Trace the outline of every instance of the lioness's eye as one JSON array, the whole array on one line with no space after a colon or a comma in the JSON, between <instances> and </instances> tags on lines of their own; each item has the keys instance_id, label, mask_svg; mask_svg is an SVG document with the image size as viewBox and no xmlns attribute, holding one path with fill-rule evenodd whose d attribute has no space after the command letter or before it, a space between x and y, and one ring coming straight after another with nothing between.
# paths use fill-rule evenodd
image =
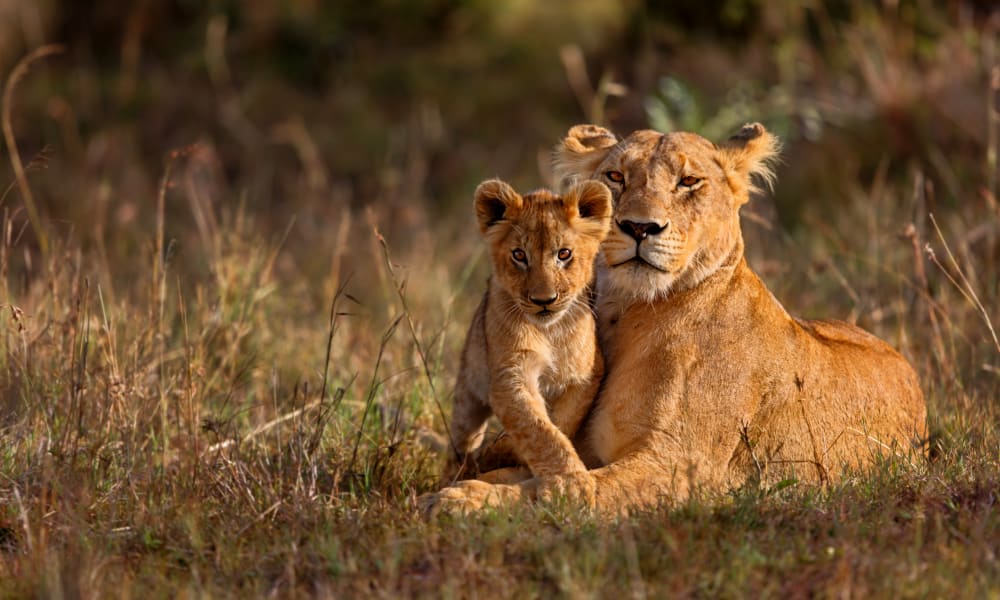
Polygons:
<instances>
[{"instance_id":1,"label":"lioness's eye","mask_svg":"<svg viewBox=\"0 0 1000 600\"><path fill-rule=\"evenodd\" d=\"M624 182L624 175L620 171L616 171L612 170L605 173L606 177L613 182L620 183Z\"/></svg>"},{"instance_id":2,"label":"lioness's eye","mask_svg":"<svg viewBox=\"0 0 1000 600\"><path fill-rule=\"evenodd\" d=\"M512 256L515 261L520 262L526 262L526 253L521 249L516 249L512 251Z\"/></svg>"},{"instance_id":3,"label":"lioness's eye","mask_svg":"<svg viewBox=\"0 0 1000 600\"><path fill-rule=\"evenodd\" d=\"M680 180L679 185L687 187L692 187L702 180L694 176L689 175L684 177Z\"/></svg>"},{"instance_id":4,"label":"lioness's eye","mask_svg":"<svg viewBox=\"0 0 1000 600\"><path fill-rule=\"evenodd\" d=\"M565 261L569 259L572 255L572 250L564 248L558 251L557 255L560 260Z\"/></svg>"}]
</instances>

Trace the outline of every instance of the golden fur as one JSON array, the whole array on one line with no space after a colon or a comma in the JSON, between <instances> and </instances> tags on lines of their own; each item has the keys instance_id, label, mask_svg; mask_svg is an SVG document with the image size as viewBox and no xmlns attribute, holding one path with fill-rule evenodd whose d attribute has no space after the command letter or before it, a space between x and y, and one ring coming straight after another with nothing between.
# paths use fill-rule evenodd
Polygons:
<instances>
[{"instance_id":1,"label":"golden fur","mask_svg":"<svg viewBox=\"0 0 1000 600\"><path fill-rule=\"evenodd\" d=\"M854 326L839 321L793 319L745 263L738 208L748 201L754 176L770 184L778 141L759 124L750 124L725 143L716 146L696 134L637 131L621 141L605 129L592 125L574 126L557 149L556 172L564 185L593 178L609 185L615 200L612 230L601 247L606 266L598 271L598 324L608 373L586 425L588 442L579 451L600 466L581 478L539 478L512 485L493 485L472 480L439 492L438 510L464 510L536 496L540 489L596 488L596 507L604 512L655 505L665 500L686 498L695 488L720 490L755 479L765 484L788 478L827 483L889 455L916 456L926 435L924 399L912 366L886 343Z\"/></svg>"},{"instance_id":2,"label":"golden fur","mask_svg":"<svg viewBox=\"0 0 1000 600\"><path fill-rule=\"evenodd\" d=\"M495 413L503 426L512 452L532 470L520 476L516 469L483 474L486 480L498 481L583 473L586 469L570 441L589 410L604 372L603 360L597 346L596 325L589 298L595 256L608 230L611 214L611 196L607 187L595 181L581 182L561 197L543 189L521 196L503 181L489 180L477 187L474 203L480 229L488 242L493 270L488 287L470 326L456 385L451 437L455 446L445 479L461 476L472 452L482 443L488 417Z\"/></svg>"}]
</instances>

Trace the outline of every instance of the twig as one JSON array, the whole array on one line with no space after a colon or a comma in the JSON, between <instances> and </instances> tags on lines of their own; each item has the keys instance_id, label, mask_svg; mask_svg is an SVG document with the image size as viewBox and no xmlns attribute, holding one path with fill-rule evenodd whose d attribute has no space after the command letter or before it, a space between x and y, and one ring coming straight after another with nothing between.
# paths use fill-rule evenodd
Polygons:
<instances>
[{"instance_id":1,"label":"twig","mask_svg":"<svg viewBox=\"0 0 1000 600\"><path fill-rule=\"evenodd\" d=\"M168 404L166 390L163 382L166 380L165 362L164 358L166 341L163 326L166 297L166 260L164 254L165 226L165 199L174 160L177 156L176 151L169 154L157 196L155 244L156 255L153 266L152 294L151 311L155 305L156 314L153 320L155 324L154 341L157 353L157 385L163 441L163 455L164 465L168 462L170 439L168 433Z\"/></svg>"},{"instance_id":2,"label":"twig","mask_svg":"<svg viewBox=\"0 0 1000 600\"><path fill-rule=\"evenodd\" d=\"M1000 341L990 319L989 314L979 299L973 287L958 264L949 247L933 215L930 213L929 217L953 267L957 272L964 287L957 282L938 260L932 248L928 245L927 249L930 260L936 264L945 274L951 283L962 293L964 297L978 309L991 335L996 349L1000 353Z\"/></svg>"},{"instance_id":3,"label":"twig","mask_svg":"<svg viewBox=\"0 0 1000 600\"><path fill-rule=\"evenodd\" d=\"M34 541L30 526L30 523L28 515L20 494L18 487L15 485L13 490L18 507L20 517L24 531L28 554L32 554L34 549Z\"/></svg>"},{"instance_id":4,"label":"twig","mask_svg":"<svg viewBox=\"0 0 1000 600\"><path fill-rule=\"evenodd\" d=\"M321 400L317 399L297 409L259 426L253 430L247 435L241 438L231 438L212 445L205 452L203 456L219 451L239 443L246 442L267 431L287 421L295 418L321 404Z\"/></svg>"},{"instance_id":5,"label":"twig","mask_svg":"<svg viewBox=\"0 0 1000 600\"><path fill-rule=\"evenodd\" d=\"M358 450L365 425L376 393L380 385L378 378L378 374L384 354L387 345L403 317L403 315L399 315L392 322L383 335L379 348L369 387L369 391L366 400L361 422L359 425L348 468L349 473L353 472Z\"/></svg>"},{"instance_id":6,"label":"twig","mask_svg":"<svg viewBox=\"0 0 1000 600\"><path fill-rule=\"evenodd\" d=\"M34 171L47 168L50 157L53 151L51 146L45 145L24 167L24 172L25 176ZM1 207L13 189L19 185L20 179L16 178L8 184L0 198L0 205Z\"/></svg>"},{"instance_id":7,"label":"twig","mask_svg":"<svg viewBox=\"0 0 1000 600\"><path fill-rule=\"evenodd\" d=\"M337 319L341 314L337 309L339 300L350 281L350 275L335 292L331 301L327 341L320 398L320 404L325 403L327 397L329 370L332 351L332 345L336 330ZM325 415L338 407L345 394L338 389L339 393L333 399L330 407L326 410L321 410L317 415L314 433L309 445L309 454L312 455L321 441Z\"/></svg>"},{"instance_id":8,"label":"twig","mask_svg":"<svg viewBox=\"0 0 1000 600\"><path fill-rule=\"evenodd\" d=\"M763 482L764 478L763 468L755 453L749 434L749 422L744 422L740 424L739 433L741 440L745 445L748 451L757 471L758 483Z\"/></svg>"},{"instance_id":9,"label":"twig","mask_svg":"<svg viewBox=\"0 0 1000 600\"><path fill-rule=\"evenodd\" d=\"M242 528L235 537L238 539L248 530L255 525L259 523L270 515L275 514L284 502L284 500L280 499L262 512L253 520Z\"/></svg>"},{"instance_id":10,"label":"twig","mask_svg":"<svg viewBox=\"0 0 1000 600\"><path fill-rule=\"evenodd\" d=\"M998 148L998 133L1000 133L1000 109L998 109L997 102L1000 97L1000 65L996 64L996 46L995 35L986 35L982 38L984 58L984 63L990 70L990 83L988 87L986 108L987 124L987 189L995 198L1000 192L997 185Z\"/></svg>"},{"instance_id":11,"label":"twig","mask_svg":"<svg viewBox=\"0 0 1000 600\"><path fill-rule=\"evenodd\" d=\"M918 288L918 297L924 300L926 304L928 317L933 334L932 339L939 366L948 379L952 378L953 371L944 344L941 330L930 294L930 290L926 272L920 250L920 239L915 224L911 223L906 229L903 236L909 239L914 257L914 265L916 281Z\"/></svg>"},{"instance_id":12,"label":"twig","mask_svg":"<svg viewBox=\"0 0 1000 600\"><path fill-rule=\"evenodd\" d=\"M419 340L404 291L405 285L399 279L391 262L387 242L376 226L373 232L381 247L385 264L388 271L393 280L397 294L403 309L403 316L405 316L410 334L422 363L424 373L429 385L433 401L439 413L446 430L449 443L453 452L458 453L457 447L451 435L451 430L436 390L427 356ZM392 436L395 437L395 428Z\"/></svg>"},{"instance_id":13,"label":"twig","mask_svg":"<svg viewBox=\"0 0 1000 600\"><path fill-rule=\"evenodd\" d=\"M877 438L874 437L865 432L855 428L849 427L844 429L844 431L858 435L863 437L870 442L873 442L884 450L886 450L893 455L899 456L903 456L909 465L910 466L915 468L916 466L910 458L902 455L902 452L897 451L895 448L886 444Z\"/></svg>"},{"instance_id":14,"label":"twig","mask_svg":"<svg viewBox=\"0 0 1000 600\"><path fill-rule=\"evenodd\" d=\"M74 439L74 456L83 426L84 404L81 397L86 373L90 336L91 321L88 317L89 313L89 279L84 278L83 283L84 290L78 293L77 300L77 322L74 328L74 334L71 364L76 361L76 366L71 375L71 390L72 404L77 412L76 435ZM83 339L81 343L79 361L75 360L75 352L81 317L84 325ZM81 302L83 306L81 313L80 308Z\"/></svg>"},{"instance_id":15,"label":"twig","mask_svg":"<svg viewBox=\"0 0 1000 600\"><path fill-rule=\"evenodd\" d=\"M332 345L336 329L337 318L341 314L336 310L339 299L342 295L350 281L351 276L349 276L337 289L332 299L330 309L328 338L326 348L323 376L322 379L321 401L325 401L327 393L328 379L330 362L332 351Z\"/></svg>"},{"instance_id":16,"label":"twig","mask_svg":"<svg viewBox=\"0 0 1000 600\"><path fill-rule=\"evenodd\" d=\"M823 462L821 453L819 452L816 439L811 425L801 393L796 397L800 405L801 411L813 449L814 463L820 482L824 484L829 481L829 477L828 470ZM796 378L798 382L797 374Z\"/></svg>"},{"instance_id":17,"label":"twig","mask_svg":"<svg viewBox=\"0 0 1000 600\"><path fill-rule=\"evenodd\" d=\"M21 60L15 67L7 79L3 95L2 126L6 143L10 156L10 160L30 222L38 240L43 256L48 254L48 238L41 224L32 192L28 184L23 165L20 158L11 123L12 99L14 90L18 84L28 73L32 64L45 57L63 52L65 47L55 44L40 47Z\"/></svg>"}]
</instances>

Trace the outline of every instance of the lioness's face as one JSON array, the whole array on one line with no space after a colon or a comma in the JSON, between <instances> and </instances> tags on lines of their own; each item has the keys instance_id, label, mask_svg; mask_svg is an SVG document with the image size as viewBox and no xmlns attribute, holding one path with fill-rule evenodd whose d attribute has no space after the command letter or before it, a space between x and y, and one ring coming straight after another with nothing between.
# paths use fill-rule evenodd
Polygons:
<instances>
[{"instance_id":1,"label":"lioness's face","mask_svg":"<svg viewBox=\"0 0 1000 600\"><path fill-rule=\"evenodd\" d=\"M481 228L489 243L494 281L507 291L518 309L535 324L549 326L558 321L565 311L585 290L592 277L594 258L607 232L611 214L611 197L607 187L596 182L587 182L571 189L562 197L542 189L522 196L506 184L492 179L480 185L475 194L475 205Z\"/></svg>"},{"instance_id":2,"label":"lioness's face","mask_svg":"<svg viewBox=\"0 0 1000 600\"><path fill-rule=\"evenodd\" d=\"M696 134L681 132L665 134L649 130L637 131L620 141L604 129L593 126L576 126L557 151L557 173L571 181L588 178L603 182L611 189L614 201L612 228L602 246L610 287L637 299L651 300L696 285L716 271L738 246L740 235L738 209L748 198L751 173L767 174L763 161L773 155L777 142L758 125L745 127L741 134L725 145L717 146Z\"/></svg>"}]
</instances>

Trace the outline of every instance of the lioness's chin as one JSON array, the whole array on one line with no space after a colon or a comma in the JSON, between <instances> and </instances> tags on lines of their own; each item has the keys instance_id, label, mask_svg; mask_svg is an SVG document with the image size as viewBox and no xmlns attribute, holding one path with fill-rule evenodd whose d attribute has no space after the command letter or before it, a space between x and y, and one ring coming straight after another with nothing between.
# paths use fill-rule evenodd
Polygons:
<instances>
[{"instance_id":1,"label":"lioness's chin","mask_svg":"<svg viewBox=\"0 0 1000 600\"><path fill-rule=\"evenodd\" d=\"M655 268L640 261L632 261L610 268L607 274L609 288L615 295L639 301L651 302L659 297L668 295L677 279L675 275Z\"/></svg>"}]
</instances>

